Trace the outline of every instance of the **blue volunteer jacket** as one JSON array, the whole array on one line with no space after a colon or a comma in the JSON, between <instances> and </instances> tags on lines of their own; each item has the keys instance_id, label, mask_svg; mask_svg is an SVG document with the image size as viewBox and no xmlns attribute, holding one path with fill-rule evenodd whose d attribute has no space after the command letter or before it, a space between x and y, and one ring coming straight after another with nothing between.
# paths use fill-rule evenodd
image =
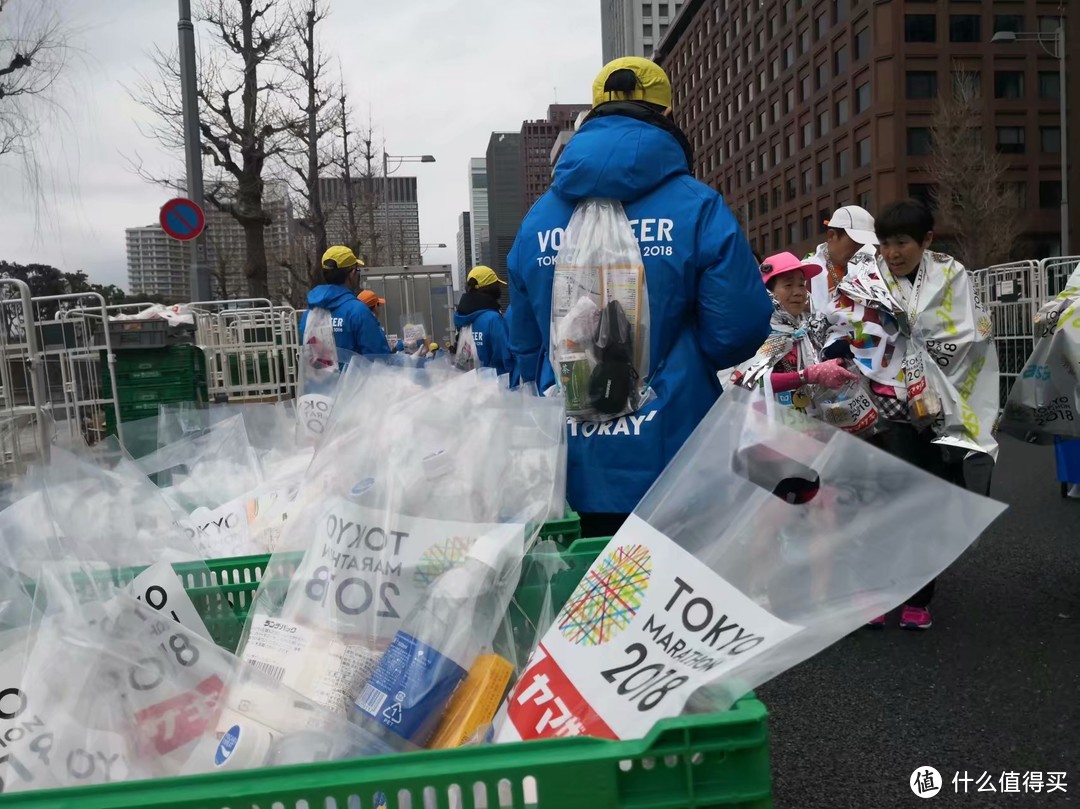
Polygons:
<instances>
[{"instance_id":1,"label":"blue volunteer jacket","mask_svg":"<svg viewBox=\"0 0 1080 809\"><path fill-rule=\"evenodd\" d=\"M332 314L334 336L337 349L365 355L391 354L385 332L368 306L357 299L356 294L344 285L321 284L309 291L307 299L309 307L327 309ZM300 320L300 334L302 340L307 317L306 311Z\"/></svg>"},{"instance_id":2,"label":"blue volunteer jacket","mask_svg":"<svg viewBox=\"0 0 1080 809\"><path fill-rule=\"evenodd\" d=\"M459 330L470 323L477 351L477 358L482 366L494 368L499 375L510 374L513 368L513 363L510 351L507 326L503 316L499 313L497 301L489 295L473 290L464 292L454 314L454 327Z\"/></svg>"},{"instance_id":3,"label":"blue volunteer jacket","mask_svg":"<svg viewBox=\"0 0 1080 809\"><path fill-rule=\"evenodd\" d=\"M527 214L507 260L514 304L509 325L511 348L523 381L535 381L542 392L555 384L556 376L548 356L552 287L555 261L564 230L578 201L592 196L621 200L642 250L650 305L650 381L656 397L633 415L602 424L568 422L568 500L578 512L626 513L632 510L721 394L716 371L736 365L753 355L768 336L773 308L747 241L719 194L690 175L686 155L674 135L648 122L621 115L610 115L589 120L569 142L557 165L552 187Z\"/></svg>"}]
</instances>

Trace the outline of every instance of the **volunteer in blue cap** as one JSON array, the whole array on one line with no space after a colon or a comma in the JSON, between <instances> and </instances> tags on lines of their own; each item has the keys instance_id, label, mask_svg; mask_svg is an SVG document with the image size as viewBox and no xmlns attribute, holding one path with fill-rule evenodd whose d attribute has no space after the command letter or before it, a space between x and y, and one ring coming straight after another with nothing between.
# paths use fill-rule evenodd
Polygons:
<instances>
[{"instance_id":1,"label":"volunteer in blue cap","mask_svg":"<svg viewBox=\"0 0 1080 809\"><path fill-rule=\"evenodd\" d=\"M754 355L769 333L773 308L749 245L719 193L692 177L692 145L671 119L672 89L666 73L651 60L629 56L607 64L593 83L593 111L567 145L556 166L552 187L528 212L507 260L514 305L509 324L511 349L523 381L535 381L542 392L555 385L556 375L548 356L554 265L563 234L577 203L588 198L618 199L622 204L641 247L649 299L650 336L648 381L655 396L636 413L605 424L571 422L568 426L568 500L583 516L583 529L590 536L610 534L625 519L721 394L717 371L735 366Z\"/></svg>"},{"instance_id":2,"label":"volunteer in blue cap","mask_svg":"<svg viewBox=\"0 0 1080 809\"><path fill-rule=\"evenodd\" d=\"M332 246L322 256L321 270L323 283L310 290L307 299L309 308L321 308L329 311L332 317L334 336L337 349L365 355L389 354L390 350L385 333L369 306L357 299L357 289L359 285L359 271L363 264L347 246ZM307 315L306 311L300 320L300 334L303 335Z\"/></svg>"}]
</instances>

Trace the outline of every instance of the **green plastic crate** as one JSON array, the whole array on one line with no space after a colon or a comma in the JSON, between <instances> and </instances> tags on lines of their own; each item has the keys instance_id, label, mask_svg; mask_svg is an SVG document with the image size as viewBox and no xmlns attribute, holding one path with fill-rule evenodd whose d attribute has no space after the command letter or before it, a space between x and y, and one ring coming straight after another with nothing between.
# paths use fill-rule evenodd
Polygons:
<instances>
[{"instance_id":1,"label":"green plastic crate","mask_svg":"<svg viewBox=\"0 0 1080 809\"><path fill-rule=\"evenodd\" d=\"M766 708L750 694L725 713L676 717L659 722L644 739L620 742L583 738L572 738L417 753L358 760L0 796L1 809L225 809L381 809L477 809L481 807L587 809L772 809ZM212 630L215 621L244 614L266 570L267 556L253 556L174 566ZM608 540L604 539L580 540L558 557L565 566L552 580L552 606L561 606ZM537 618L547 590L543 571L552 558L530 554L524 565L511 619L531 625ZM286 578L300 561L286 557L269 576ZM206 586L221 586L234 604L204 598ZM118 584L131 580L138 568L111 573Z\"/></svg>"},{"instance_id":2,"label":"green plastic crate","mask_svg":"<svg viewBox=\"0 0 1080 809\"><path fill-rule=\"evenodd\" d=\"M157 373L168 376L196 371L203 372L205 365L205 356L202 350L192 345L180 345L165 348L126 351L115 354L115 368L118 382L126 378L156 378L147 375ZM109 371L108 362L102 362L103 376L108 379Z\"/></svg>"},{"instance_id":3,"label":"green plastic crate","mask_svg":"<svg viewBox=\"0 0 1080 809\"><path fill-rule=\"evenodd\" d=\"M564 548L569 548L574 542L582 538L580 516L567 505L565 509L565 515L562 519L549 521L542 526L540 533L540 539L551 539Z\"/></svg>"}]
</instances>

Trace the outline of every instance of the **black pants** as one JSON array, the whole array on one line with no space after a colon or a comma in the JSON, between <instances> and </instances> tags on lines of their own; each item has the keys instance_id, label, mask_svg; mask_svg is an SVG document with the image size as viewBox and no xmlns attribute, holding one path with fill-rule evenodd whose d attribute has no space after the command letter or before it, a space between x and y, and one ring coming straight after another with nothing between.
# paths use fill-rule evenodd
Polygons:
<instances>
[{"instance_id":1,"label":"black pants","mask_svg":"<svg viewBox=\"0 0 1080 809\"><path fill-rule=\"evenodd\" d=\"M603 513L580 513L582 536L586 538L608 538L614 536L627 518L629 514Z\"/></svg>"},{"instance_id":2,"label":"black pants","mask_svg":"<svg viewBox=\"0 0 1080 809\"><path fill-rule=\"evenodd\" d=\"M969 453L967 449L932 444L934 436L931 430L918 431L909 424L891 423L889 429L875 437L874 441L878 446L898 458L921 468L940 478L978 494L989 495L994 462L990 455L983 453ZM907 600L907 605L926 609L934 596L936 579L931 581L917 593Z\"/></svg>"}]
</instances>

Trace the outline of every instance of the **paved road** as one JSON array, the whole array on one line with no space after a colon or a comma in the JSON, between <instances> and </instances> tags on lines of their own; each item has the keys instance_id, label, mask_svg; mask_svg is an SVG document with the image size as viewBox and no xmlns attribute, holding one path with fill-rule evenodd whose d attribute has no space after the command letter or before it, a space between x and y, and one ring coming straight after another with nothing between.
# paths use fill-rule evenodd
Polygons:
<instances>
[{"instance_id":1,"label":"paved road","mask_svg":"<svg viewBox=\"0 0 1080 809\"><path fill-rule=\"evenodd\" d=\"M1004 439L992 495L1011 507L939 581L932 629L922 634L897 630L895 613L885 631L860 630L818 656L758 690L769 709L776 805L781 809L889 809L893 807L1044 808L1080 806L1080 501L1060 500L1051 450ZM1006 771L1067 771L1068 793L1032 795L976 793L953 795L952 774L966 770L973 779L988 771L996 778ZM934 766L945 777L947 788L930 800L919 800L907 785L913 770L922 765Z\"/></svg>"}]
</instances>

